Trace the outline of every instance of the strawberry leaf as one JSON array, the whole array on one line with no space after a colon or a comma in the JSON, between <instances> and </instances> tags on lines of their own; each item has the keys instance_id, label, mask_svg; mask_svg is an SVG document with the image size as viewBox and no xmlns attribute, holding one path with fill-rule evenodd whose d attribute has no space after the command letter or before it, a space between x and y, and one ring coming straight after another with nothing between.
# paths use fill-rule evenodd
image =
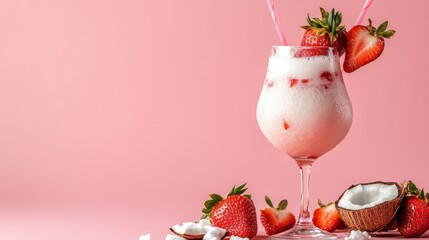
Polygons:
<instances>
[{"instance_id":1,"label":"strawberry leaf","mask_svg":"<svg viewBox=\"0 0 429 240\"><path fill-rule=\"evenodd\" d=\"M209 209L213 208L216 203L217 202L215 202L212 200L208 200L204 202L204 204L205 208Z\"/></svg>"},{"instance_id":2,"label":"strawberry leaf","mask_svg":"<svg viewBox=\"0 0 429 240\"><path fill-rule=\"evenodd\" d=\"M407 192L411 193L415 193L418 192L418 188L416 186L412 181L408 181L407 188Z\"/></svg>"},{"instance_id":3,"label":"strawberry leaf","mask_svg":"<svg viewBox=\"0 0 429 240\"><path fill-rule=\"evenodd\" d=\"M210 194L209 196L211 197L213 201L218 202L222 200L223 200L222 196L221 196L217 194Z\"/></svg>"},{"instance_id":4,"label":"strawberry leaf","mask_svg":"<svg viewBox=\"0 0 429 240\"><path fill-rule=\"evenodd\" d=\"M323 208L325 205L326 204L323 204L321 199L318 199L318 203L319 207Z\"/></svg>"},{"instance_id":5,"label":"strawberry leaf","mask_svg":"<svg viewBox=\"0 0 429 240\"><path fill-rule=\"evenodd\" d=\"M203 213L208 214L211 212L211 209L203 208L202 211Z\"/></svg>"},{"instance_id":6,"label":"strawberry leaf","mask_svg":"<svg viewBox=\"0 0 429 240\"><path fill-rule=\"evenodd\" d=\"M328 17L328 31L331 32L333 31L333 18L335 13L335 9L332 9Z\"/></svg>"},{"instance_id":7,"label":"strawberry leaf","mask_svg":"<svg viewBox=\"0 0 429 240\"><path fill-rule=\"evenodd\" d=\"M265 196L265 201L269 207L274 208L273 204L271 200L268 196Z\"/></svg>"},{"instance_id":8,"label":"strawberry leaf","mask_svg":"<svg viewBox=\"0 0 429 240\"><path fill-rule=\"evenodd\" d=\"M376 31L378 35L380 35L387 29L388 21L383 22L379 27L378 27Z\"/></svg>"},{"instance_id":9,"label":"strawberry leaf","mask_svg":"<svg viewBox=\"0 0 429 240\"><path fill-rule=\"evenodd\" d=\"M424 193L424 189L422 188L419 193L419 197L422 199L424 199L425 195Z\"/></svg>"},{"instance_id":10,"label":"strawberry leaf","mask_svg":"<svg viewBox=\"0 0 429 240\"><path fill-rule=\"evenodd\" d=\"M394 30L388 30L386 31L381 34L382 37L387 38L388 38L388 39L394 35L396 31Z\"/></svg>"},{"instance_id":11,"label":"strawberry leaf","mask_svg":"<svg viewBox=\"0 0 429 240\"><path fill-rule=\"evenodd\" d=\"M320 10L322 18L328 16L328 13L321 7L320 6Z\"/></svg>"},{"instance_id":12,"label":"strawberry leaf","mask_svg":"<svg viewBox=\"0 0 429 240\"><path fill-rule=\"evenodd\" d=\"M283 201L279 201L281 202L279 203L277 208L278 210L282 210L286 209L287 205L288 205L288 201L286 200L281 200Z\"/></svg>"}]
</instances>

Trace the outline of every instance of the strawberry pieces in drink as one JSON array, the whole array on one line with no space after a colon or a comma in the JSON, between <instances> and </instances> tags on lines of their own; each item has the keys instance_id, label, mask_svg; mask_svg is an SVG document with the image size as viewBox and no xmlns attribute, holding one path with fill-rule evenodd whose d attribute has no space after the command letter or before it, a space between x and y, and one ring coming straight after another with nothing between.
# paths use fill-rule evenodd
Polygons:
<instances>
[{"instance_id":1,"label":"strawberry pieces in drink","mask_svg":"<svg viewBox=\"0 0 429 240\"><path fill-rule=\"evenodd\" d=\"M332 80L333 82L333 77L331 73L329 72L325 72L327 71L323 72L320 74L320 78L323 79L324 79L331 82Z\"/></svg>"},{"instance_id":2,"label":"strawberry pieces in drink","mask_svg":"<svg viewBox=\"0 0 429 240\"><path fill-rule=\"evenodd\" d=\"M294 87L297 83L298 85L298 79L290 79L290 88Z\"/></svg>"},{"instance_id":3,"label":"strawberry pieces in drink","mask_svg":"<svg viewBox=\"0 0 429 240\"><path fill-rule=\"evenodd\" d=\"M269 207L268 207L261 211L260 219L263 226L267 235L271 235L279 233L287 230L291 228L295 225L296 220L294 214L287 210L287 204L288 204L287 200L282 200L275 209L269 197L265 195L265 200Z\"/></svg>"},{"instance_id":4,"label":"strawberry pieces in drink","mask_svg":"<svg viewBox=\"0 0 429 240\"><path fill-rule=\"evenodd\" d=\"M380 56L384 48L385 43L383 38L390 38L395 34L395 30L387 30L388 21L383 22L378 28L373 27L370 18L368 26L359 25L355 26L348 32L347 37L347 46L345 58L344 65L343 64L344 71L350 73L376 59Z\"/></svg>"},{"instance_id":5,"label":"strawberry pieces in drink","mask_svg":"<svg viewBox=\"0 0 429 240\"><path fill-rule=\"evenodd\" d=\"M289 124L285 121L284 120L283 125L283 126L286 131L289 127Z\"/></svg>"}]
</instances>

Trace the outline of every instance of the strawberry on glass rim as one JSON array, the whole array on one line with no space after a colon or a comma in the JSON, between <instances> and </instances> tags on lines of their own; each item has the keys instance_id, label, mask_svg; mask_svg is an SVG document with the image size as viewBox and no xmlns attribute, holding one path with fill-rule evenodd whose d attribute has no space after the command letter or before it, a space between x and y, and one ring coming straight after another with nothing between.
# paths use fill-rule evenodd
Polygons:
<instances>
[{"instance_id":1,"label":"strawberry on glass rim","mask_svg":"<svg viewBox=\"0 0 429 240\"><path fill-rule=\"evenodd\" d=\"M301 27L306 30L302 38L301 46L311 46L332 47L336 47L338 50L339 56L341 56L345 53L346 49L347 41L347 33L345 25L340 25L342 20L342 13L333 9L329 12L327 12L322 8L320 8L322 18L311 18L307 14L307 21L308 25ZM306 50L299 53L297 57L306 57L320 55L327 55L327 50L323 48L316 49Z\"/></svg>"},{"instance_id":2,"label":"strawberry on glass rim","mask_svg":"<svg viewBox=\"0 0 429 240\"><path fill-rule=\"evenodd\" d=\"M350 73L376 59L380 56L384 48L385 43L383 37L388 39L395 34L395 30L387 30L388 21L383 22L378 28L373 27L371 19L367 19L369 20L369 26L358 25L354 26L347 34L347 46L344 64L343 68L345 72Z\"/></svg>"}]
</instances>

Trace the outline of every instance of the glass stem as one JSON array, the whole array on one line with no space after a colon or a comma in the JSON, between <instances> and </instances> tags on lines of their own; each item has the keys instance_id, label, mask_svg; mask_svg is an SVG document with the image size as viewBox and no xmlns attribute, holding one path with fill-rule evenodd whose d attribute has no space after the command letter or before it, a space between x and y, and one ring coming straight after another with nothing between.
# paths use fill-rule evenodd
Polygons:
<instances>
[{"instance_id":1,"label":"glass stem","mask_svg":"<svg viewBox=\"0 0 429 240\"><path fill-rule=\"evenodd\" d=\"M311 217L310 213L309 204L309 198L310 190L309 192L310 177L312 165L312 164L313 163L304 161L299 164L301 181L301 194L300 211L298 223L298 225L312 225Z\"/></svg>"}]
</instances>

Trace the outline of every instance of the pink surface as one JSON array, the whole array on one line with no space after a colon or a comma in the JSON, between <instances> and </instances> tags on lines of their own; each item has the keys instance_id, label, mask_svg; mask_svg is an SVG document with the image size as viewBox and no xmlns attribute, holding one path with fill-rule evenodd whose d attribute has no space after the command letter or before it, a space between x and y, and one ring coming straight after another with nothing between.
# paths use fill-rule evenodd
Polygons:
<instances>
[{"instance_id":1,"label":"pink surface","mask_svg":"<svg viewBox=\"0 0 429 240\"><path fill-rule=\"evenodd\" d=\"M138 239L139 234L152 232L154 239L163 239L170 226L179 222L197 220L208 193L216 192L226 194L232 185L247 182L258 210L264 207L263 197L266 193L276 202L282 198L288 198L292 212L298 213L299 180L297 167L293 161L272 147L260 132L255 119L256 105L265 75L270 46L279 43L266 2L245 0L173 1L30 0L3 1L0 8L0 239ZM366 15L377 25L387 19L398 34L387 42L386 50L378 60L352 74L344 75L354 109L354 123L346 139L336 148L324 156L315 164L312 185L311 202L314 207L318 196L326 201L334 200L351 184L378 180L397 181L412 179L419 185L429 188L427 151L429 147L428 102L429 83L427 75L429 48L423 43L416 42L416 37L428 39L428 33L421 30L429 5L427 0L416 0L405 6L403 1L377 0ZM309 1L275 1L276 9L290 45L299 43L306 14L318 15L318 7L342 9L344 23L350 27L356 21L364 1Z\"/></svg>"}]
</instances>

